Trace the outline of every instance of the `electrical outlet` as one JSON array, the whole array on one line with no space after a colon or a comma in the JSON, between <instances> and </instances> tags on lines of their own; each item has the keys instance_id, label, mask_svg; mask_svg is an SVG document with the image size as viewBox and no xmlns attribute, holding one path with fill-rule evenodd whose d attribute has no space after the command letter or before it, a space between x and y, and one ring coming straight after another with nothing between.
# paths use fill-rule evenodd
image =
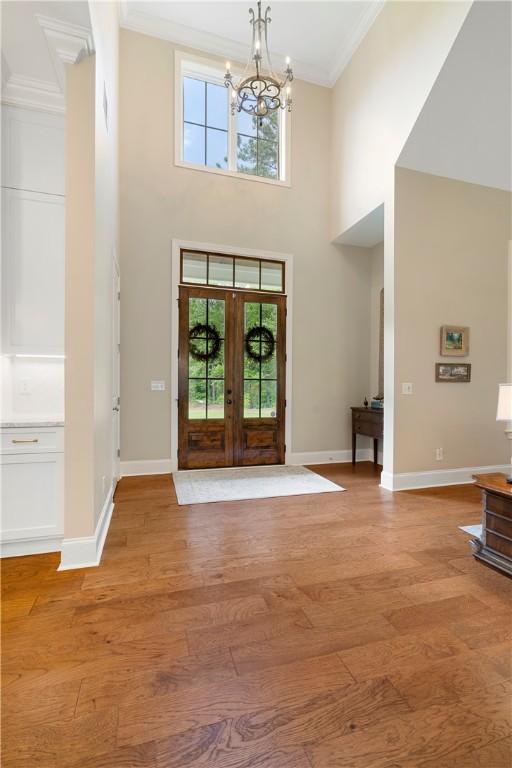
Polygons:
<instances>
[{"instance_id":1,"label":"electrical outlet","mask_svg":"<svg viewBox=\"0 0 512 768\"><path fill-rule=\"evenodd\" d=\"M411 383L402 383L402 385L401 389L402 395L412 395L413 393L413 384Z\"/></svg>"},{"instance_id":2,"label":"electrical outlet","mask_svg":"<svg viewBox=\"0 0 512 768\"><path fill-rule=\"evenodd\" d=\"M165 391L165 381L161 380L151 380L151 391Z\"/></svg>"},{"instance_id":3,"label":"electrical outlet","mask_svg":"<svg viewBox=\"0 0 512 768\"><path fill-rule=\"evenodd\" d=\"M442 461L444 458L444 452L442 447L440 448L436 448L435 454L436 456L436 460L438 461Z\"/></svg>"}]
</instances>

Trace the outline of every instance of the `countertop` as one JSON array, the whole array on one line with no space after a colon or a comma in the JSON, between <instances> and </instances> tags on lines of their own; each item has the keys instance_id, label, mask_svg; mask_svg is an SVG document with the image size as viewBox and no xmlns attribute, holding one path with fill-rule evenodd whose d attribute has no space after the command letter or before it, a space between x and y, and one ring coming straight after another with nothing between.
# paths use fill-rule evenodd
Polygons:
<instances>
[{"instance_id":1,"label":"countertop","mask_svg":"<svg viewBox=\"0 0 512 768\"><path fill-rule=\"evenodd\" d=\"M4 428L8 429L13 428L32 428L55 427L64 427L64 419L56 419L33 416L22 419L20 418L10 420L0 421L0 428Z\"/></svg>"}]
</instances>

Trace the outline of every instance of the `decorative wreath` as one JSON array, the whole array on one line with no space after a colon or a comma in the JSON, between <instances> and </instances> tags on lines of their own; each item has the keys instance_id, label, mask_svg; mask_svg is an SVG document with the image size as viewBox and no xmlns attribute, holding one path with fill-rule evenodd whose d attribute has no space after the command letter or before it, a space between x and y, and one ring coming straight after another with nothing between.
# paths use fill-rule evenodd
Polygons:
<instances>
[{"instance_id":1,"label":"decorative wreath","mask_svg":"<svg viewBox=\"0 0 512 768\"><path fill-rule=\"evenodd\" d=\"M220 336L217 330L214 326L202 324L198 323L189 330L189 350L190 354L195 360L202 361L213 361L218 357L221 346L221 341ZM200 351L199 347L193 342L199 338L208 340L208 344L206 345L207 351Z\"/></svg>"},{"instance_id":2,"label":"decorative wreath","mask_svg":"<svg viewBox=\"0 0 512 768\"><path fill-rule=\"evenodd\" d=\"M250 329L245 336L245 349L248 356L255 361L263 363L270 359L274 353L275 345L275 339L272 331L264 326L257 326Z\"/></svg>"}]
</instances>

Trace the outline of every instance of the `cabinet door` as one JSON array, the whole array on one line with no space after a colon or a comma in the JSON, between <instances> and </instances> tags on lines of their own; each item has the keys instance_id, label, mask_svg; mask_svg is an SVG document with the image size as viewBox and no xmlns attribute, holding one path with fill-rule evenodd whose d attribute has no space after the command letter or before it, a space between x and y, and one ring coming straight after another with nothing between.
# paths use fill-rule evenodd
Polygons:
<instances>
[{"instance_id":1,"label":"cabinet door","mask_svg":"<svg viewBox=\"0 0 512 768\"><path fill-rule=\"evenodd\" d=\"M64 116L11 106L2 105L2 186L61 195L65 195L64 142Z\"/></svg>"},{"instance_id":2,"label":"cabinet door","mask_svg":"<svg viewBox=\"0 0 512 768\"><path fill-rule=\"evenodd\" d=\"M1 471L2 491L2 541L7 541L63 536L63 454L50 453L48 454L11 455L2 457Z\"/></svg>"},{"instance_id":3,"label":"cabinet door","mask_svg":"<svg viewBox=\"0 0 512 768\"><path fill-rule=\"evenodd\" d=\"M4 330L3 351L9 353L40 354L64 354L64 198L59 196L4 188L2 192L2 262L3 326Z\"/></svg>"}]
</instances>

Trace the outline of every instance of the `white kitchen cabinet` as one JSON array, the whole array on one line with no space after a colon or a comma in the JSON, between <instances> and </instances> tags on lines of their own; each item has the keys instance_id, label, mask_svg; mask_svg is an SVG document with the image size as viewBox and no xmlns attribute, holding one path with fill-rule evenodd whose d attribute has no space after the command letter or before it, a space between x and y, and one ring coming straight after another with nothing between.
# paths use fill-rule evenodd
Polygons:
<instances>
[{"instance_id":1,"label":"white kitchen cabinet","mask_svg":"<svg viewBox=\"0 0 512 768\"><path fill-rule=\"evenodd\" d=\"M11 106L2 106L2 186L17 189L22 189L60 195L65 195L64 138L65 125L63 116Z\"/></svg>"},{"instance_id":2,"label":"white kitchen cabinet","mask_svg":"<svg viewBox=\"0 0 512 768\"><path fill-rule=\"evenodd\" d=\"M1 551L2 557L60 551L63 534L64 459L63 450L63 427L36 427L6 427L0 430L2 443L0 458L1 486Z\"/></svg>"},{"instance_id":3,"label":"white kitchen cabinet","mask_svg":"<svg viewBox=\"0 0 512 768\"><path fill-rule=\"evenodd\" d=\"M65 200L61 196L3 187L2 192L2 281L3 329L2 350L4 354L59 355L64 354L64 262Z\"/></svg>"}]
</instances>

